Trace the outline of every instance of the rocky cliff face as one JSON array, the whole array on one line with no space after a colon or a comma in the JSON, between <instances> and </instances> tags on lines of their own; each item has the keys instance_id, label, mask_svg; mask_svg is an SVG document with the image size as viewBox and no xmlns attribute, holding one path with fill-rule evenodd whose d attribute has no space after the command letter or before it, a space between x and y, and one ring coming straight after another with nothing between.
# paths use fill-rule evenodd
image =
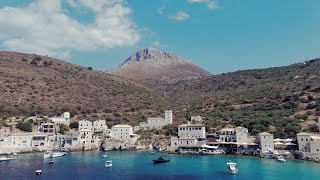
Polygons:
<instances>
[{"instance_id":1,"label":"rocky cliff face","mask_svg":"<svg viewBox=\"0 0 320 180\"><path fill-rule=\"evenodd\" d=\"M188 79L209 76L211 74L205 70L193 64L174 54L165 52L150 48L147 48L134 53L118 67L109 72L113 74L131 79L138 80L157 80L180 79Z\"/></svg>"}]
</instances>

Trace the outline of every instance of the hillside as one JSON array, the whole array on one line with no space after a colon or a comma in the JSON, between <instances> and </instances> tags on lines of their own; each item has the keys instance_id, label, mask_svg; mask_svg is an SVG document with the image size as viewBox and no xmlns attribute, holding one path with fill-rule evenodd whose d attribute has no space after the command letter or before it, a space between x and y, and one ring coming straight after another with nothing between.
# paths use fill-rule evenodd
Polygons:
<instances>
[{"instance_id":1,"label":"hillside","mask_svg":"<svg viewBox=\"0 0 320 180\"><path fill-rule=\"evenodd\" d=\"M115 119L114 114L118 117L121 116L114 113L121 112L150 111L157 109L157 102L162 102L151 90L134 83L118 77L113 76L104 72L95 71L89 68L82 67L51 58L35 55L10 52L0 52L0 110L0 114L15 115L30 115L32 114L55 115L65 110L69 110L74 114L108 114Z\"/></svg>"},{"instance_id":2,"label":"hillside","mask_svg":"<svg viewBox=\"0 0 320 180\"><path fill-rule=\"evenodd\" d=\"M249 132L256 133L264 131L273 132L276 137L287 137L301 131L315 131L317 127L313 126L320 115L320 60L318 59L282 67L250 70L193 78L180 79L172 83L162 83L158 80L146 82L129 80L123 77L117 76L64 62L56 59L36 55L8 52L0 52L0 115L30 115L34 114L55 115L65 110L71 111L79 119L105 118L111 125L117 123L129 123L134 126L150 117L161 115L165 109L174 109L175 124L183 123L193 115L200 115L206 117L205 125L209 131L226 126L243 126L248 128ZM132 63L128 61L123 64Z\"/></svg>"},{"instance_id":3,"label":"hillside","mask_svg":"<svg viewBox=\"0 0 320 180\"><path fill-rule=\"evenodd\" d=\"M135 80L154 80L161 81L183 79L189 79L208 76L212 74L191 63L174 54L160 51L156 49L147 48L134 53L118 67L110 71L109 73L124 77Z\"/></svg>"},{"instance_id":4,"label":"hillside","mask_svg":"<svg viewBox=\"0 0 320 180\"><path fill-rule=\"evenodd\" d=\"M241 71L182 82L166 87L166 93L176 109L182 117L188 117L193 114L201 114L208 118L207 123L208 127L217 127L227 125L241 125L249 128L249 132L255 132L268 131L276 133L277 136L285 136L289 135L293 132L297 132L306 127L306 123L315 123L320 114L320 70L320 59L313 60L288 66L272 68Z\"/></svg>"}]
</instances>

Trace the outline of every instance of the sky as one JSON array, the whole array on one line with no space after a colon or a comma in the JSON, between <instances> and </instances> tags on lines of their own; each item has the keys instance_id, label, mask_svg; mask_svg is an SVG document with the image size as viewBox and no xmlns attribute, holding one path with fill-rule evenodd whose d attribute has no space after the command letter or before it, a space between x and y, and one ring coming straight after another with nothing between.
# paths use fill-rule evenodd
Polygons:
<instances>
[{"instance_id":1,"label":"sky","mask_svg":"<svg viewBox=\"0 0 320 180\"><path fill-rule=\"evenodd\" d=\"M303 1L299 0L270 0L266 1L248 0L0 0L0 50L39 54L57 58L76 64L104 71L117 67L134 52L144 48L150 47L165 51L174 53L188 60L214 74L218 74L240 70L262 68L287 65L315 58L320 57L320 0Z\"/></svg>"}]
</instances>

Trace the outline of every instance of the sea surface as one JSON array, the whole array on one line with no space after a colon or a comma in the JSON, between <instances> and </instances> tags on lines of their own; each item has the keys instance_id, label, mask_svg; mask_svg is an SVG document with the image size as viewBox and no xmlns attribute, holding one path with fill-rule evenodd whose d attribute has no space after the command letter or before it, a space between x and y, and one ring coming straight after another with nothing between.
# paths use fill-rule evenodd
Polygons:
<instances>
[{"instance_id":1,"label":"sea surface","mask_svg":"<svg viewBox=\"0 0 320 180\"><path fill-rule=\"evenodd\" d=\"M15 179L30 179L61 180L84 179L140 179L144 180L155 179L216 179L247 180L251 179L268 180L301 180L299 179L313 180L320 179L320 164L311 162L292 160L282 163L272 159L264 159L246 156L211 156L189 155L171 155L163 154L170 158L171 162L162 164L152 164L152 160L158 158L161 154L157 152L151 155L150 151L120 151L108 152L93 151L89 152L77 152L69 153L63 157L55 159L53 164L49 165L47 160L43 160L43 153L23 154L15 157L15 159L7 162L0 162L0 180ZM237 162L239 171L235 176L226 172L226 163L230 160ZM105 168L105 160L112 160L113 164L112 168ZM36 169L41 169L43 174L39 176L34 175ZM109 156L106 158L101 157L105 154Z\"/></svg>"}]
</instances>

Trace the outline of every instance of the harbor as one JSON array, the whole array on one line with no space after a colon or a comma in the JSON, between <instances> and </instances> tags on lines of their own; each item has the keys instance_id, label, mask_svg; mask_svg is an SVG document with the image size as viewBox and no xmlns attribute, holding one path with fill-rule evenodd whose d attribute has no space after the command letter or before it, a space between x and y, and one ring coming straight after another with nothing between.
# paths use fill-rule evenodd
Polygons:
<instances>
[{"instance_id":1,"label":"harbor","mask_svg":"<svg viewBox=\"0 0 320 180\"><path fill-rule=\"evenodd\" d=\"M43 153L31 153L19 155L13 160L0 163L0 169L6 169L6 171L0 171L1 178L8 179L18 179L23 176L26 179L36 179L35 170L42 170L41 178L46 179L92 179L93 176L96 179L213 179L273 179L273 180L286 178L291 179L317 179L320 174L319 170L320 164L316 163L297 160L289 160L285 163L281 163L274 159L267 159L248 156L235 156L231 155L209 156L187 155L165 154L154 151L154 155L147 151L112 151L107 153L99 151L89 151L85 152L72 152L63 157L54 159L54 163L49 165L47 160L43 160ZM226 163L230 161L237 163L238 173L233 175L228 172ZM152 160L164 155L170 159L169 163L153 164ZM112 161L112 167L105 168L105 161ZM102 157L107 154L107 158Z\"/></svg>"}]
</instances>

